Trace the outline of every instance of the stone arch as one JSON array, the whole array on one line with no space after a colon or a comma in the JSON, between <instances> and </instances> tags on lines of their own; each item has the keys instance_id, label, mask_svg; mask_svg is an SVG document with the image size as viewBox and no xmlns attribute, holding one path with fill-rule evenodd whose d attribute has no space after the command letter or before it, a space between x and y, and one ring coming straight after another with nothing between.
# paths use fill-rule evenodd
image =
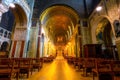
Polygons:
<instances>
[{"instance_id":1,"label":"stone arch","mask_svg":"<svg viewBox=\"0 0 120 80\"><path fill-rule=\"evenodd\" d=\"M28 23L27 16L24 10L19 4L15 4L15 8L9 8L9 11L10 9L13 13L15 17L16 25L23 26L27 27L27 21Z\"/></svg>"},{"instance_id":2,"label":"stone arch","mask_svg":"<svg viewBox=\"0 0 120 80\"><path fill-rule=\"evenodd\" d=\"M110 22L106 18L104 18L98 23L98 25L97 25L97 29L96 29L96 37L99 43L99 40L101 40L104 41L105 44L107 45L112 44L111 38L110 37L111 36L111 30L112 30L112 28ZM108 38L109 38L109 41L108 41ZM108 36L109 36L109 37ZM110 42L110 43L109 43Z\"/></svg>"},{"instance_id":3,"label":"stone arch","mask_svg":"<svg viewBox=\"0 0 120 80\"><path fill-rule=\"evenodd\" d=\"M71 7L67 5L61 4L55 4L53 5L52 5L48 7L45 9L44 10L40 16L40 21L42 25L43 28L45 28L47 34L47 29L49 33L50 31L51 33L49 34L48 32L48 37L50 35L52 35L52 38L55 46L57 46L56 49L61 48L62 48L62 44L63 45L65 46L70 39L74 39L76 37L72 35L75 34L75 29L77 26L80 19L80 17L77 12L78 11L76 11ZM53 31L53 36L52 34ZM74 45L76 45L75 43ZM51 25L53 26L50 26ZM72 36L74 37L71 37Z\"/></svg>"},{"instance_id":4,"label":"stone arch","mask_svg":"<svg viewBox=\"0 0 120 80\"><path fill-rule=\"evenodd\" d=\"M113 27L109 19L105 17L102 17L97 24L95 32L96 32L95 35L96 38L99 44L102 44L102 48L103 54L105 58L116 58L114 51L115 46L116 48L115 40L115 36L113 31Z\"/></svg>"},{"instance_id":5,"label":"stone arch","mask_svg":"<svg viewBox=\"0 0 120 80\"><path fill-rule=\"evenodd\" d=\"M5 41L4 41L1 46L0 52L1 51L8 51L8 49L9 43Z\"/></svg>"},{"instance_id":6,"label":"stone arch","mask_svg":"<svg viewBox=\"0 0 120 80\"><path fill-rule=\"evenodd\" d=\"M27 29L28 19L27 21L27 16L24 10L19 4L15 4L15 8L14 8L9 7L9 10L7 12L3 13L3 14L0 25L2 27L8 31L9 31L10 34L11 32L12 37L9 38L13 39L13 36L15 32L16 28L22 29L24 29L22 28Z\"/></svg>"},{"instance_id":7,"label":"stone arch","mask_svg":"<svg viewBox=\"0 0 120 80\"><path fill-rule=\"evenodd\" d=\"M68 11L69 14L70 12L69 17L72 18L73 22L72 20L72 25L73 25L75 26L71 26L74 27L77 25L75 24L79 24L78 23L80 19L79 20L80 17L77 11L71 7L67 5L61 4L55 4L53 5L52 5L43 10L42 14L40 14L40 18L41 24L45 24L43 23L49 18L55 14L51 15L48 15L53 11L50 9L57 7L61 7L65 8L63 12L65 15L66 13L64 12ZM48 16L45 18L43 18L43 16ZM47 12L50 11L49 13ZM75 28L73 28L73 29L74 29Z\"/></svg>"},{"instance_id":8,"label":"stone arch","mask_svg":"<svg viewBox=\"0 0 120 80\"><path fill-rule=\"evenodd\" d=\"M96 30L98 25L101 20L105 18L110 22L113 34L114 37L115 35L115 33L114 28L112 23L114 22L107 16L103 15L101 16L99 16L94 19L95 22L92 24L91 25L92 27L91 28L92 40L93 43L97 43L96 37L95 33L96 35Z\"/></svg>"},{"instance_id":9,"label":"stone arch","mask_svg":"<svg viewBox=\"0 0 120 80\"><path fill-rule=\"evenodd\" d=\"M24 6L18 5L20 4L15 3L15 8L13 8L9 7L9 10L13 13L14 17L14 25L12 27L11 36L10 41L11 39L11 43L10 48L11 46L9 57L23 57L24 55L25 47L26 45L25 44L27 35L28 21L27 15L23 7ZM18 46L19 48L20 49L17 48Z\"/></svg>"}]
</instances>

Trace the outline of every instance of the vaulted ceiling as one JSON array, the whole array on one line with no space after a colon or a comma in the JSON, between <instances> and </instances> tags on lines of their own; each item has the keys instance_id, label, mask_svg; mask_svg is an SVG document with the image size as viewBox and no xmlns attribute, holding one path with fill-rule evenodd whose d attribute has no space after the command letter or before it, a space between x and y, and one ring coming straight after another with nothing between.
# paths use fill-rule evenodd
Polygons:
<instances>
[{"instance_id":1,"label":"vaulted ceiling","mask_svg":"<svg viewBox=\"0 0 120 80\"><path fill-rule=\"evenodd\" d=\"M79 16L78 15L73 9L66 6L60 5L53 5L55 6L51 6L51 7L46 9L42 14L40 17L41 23L47 30L49 38L55 43L58 42L56 43L60 43L59 44L64 42L65 44L69 38L69 36L71 36L73 32L72 32L74 28L79 20Z\"/></svg>"},{"instance_id":2,"label":"vaulted ceiling","mask_svg":"<svg viewBox=\"0 0 120 80\"><path fill-rule=\"evenodd\" d=\"M64 44L69 40L69 36L71 36L76 25L79 21L80 19L84 18L88 18L91 13L95 8L97 4L98 4L100 0L35 0L34 8L33 13L33 19L38 18L40 18L41 23L46 29L48 34L47 34L52 41L56 44L56 43L59 44Z\"/></svg>"}]
</instances>

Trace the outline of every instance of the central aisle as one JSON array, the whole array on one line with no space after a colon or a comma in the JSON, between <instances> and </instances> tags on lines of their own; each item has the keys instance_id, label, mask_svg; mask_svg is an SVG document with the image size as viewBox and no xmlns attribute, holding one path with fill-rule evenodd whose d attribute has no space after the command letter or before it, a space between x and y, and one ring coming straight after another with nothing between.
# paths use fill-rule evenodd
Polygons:
<instances>
[{"instance_id":1,"label":"central aisle","mask_svg":"<svg viewBox=\"0 0 120 80\"><path fill-rule=\"evenodd\" d=\"M57 56L55 60L51 63L46 63L44 64L42 69L38 72L35 73L31 76L30 76L29 80L92 80L90 78L88 79L89 78L86 79L82 77L81 76L81 72L76 71L73 66L70 66L65 59L61 56Z\"/></svg>"}]
</instances>

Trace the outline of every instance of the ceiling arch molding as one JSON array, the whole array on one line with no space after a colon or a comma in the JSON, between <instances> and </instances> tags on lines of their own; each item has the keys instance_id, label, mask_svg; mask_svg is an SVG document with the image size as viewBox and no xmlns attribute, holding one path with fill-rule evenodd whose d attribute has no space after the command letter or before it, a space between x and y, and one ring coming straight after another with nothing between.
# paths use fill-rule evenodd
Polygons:
<instances>
[{"instance_id":1,"label":"ceiling arch molding","mask_svg":"<svg viewBox=\"0 0 120 80\"><path fill-rule=\"evenodd\" d=\"M72 7L66 5L60 4L55 4L57 5L53 5L45 9L41 15L40 16L40 20L43 25L46 21L48 19L53 16L57 14L64 14L66 16L70 17L72 21L74 24L74 25L78 23L80 17L78 13L77 14L77 10L76 12ZM44 18L44 16L45 16L45 17Z\"/></svg>"}]
</instances>

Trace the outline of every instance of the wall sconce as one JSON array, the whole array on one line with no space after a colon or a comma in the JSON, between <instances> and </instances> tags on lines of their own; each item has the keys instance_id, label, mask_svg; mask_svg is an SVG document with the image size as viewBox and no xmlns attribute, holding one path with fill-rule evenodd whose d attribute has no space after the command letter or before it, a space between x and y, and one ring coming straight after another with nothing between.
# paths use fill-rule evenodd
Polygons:
<instances>
[{"instance_id":1,"label":"wall sconce","mask_svg":"<svg viewBox=\"0 0 120 80\"><path fill-rule=\"evenodd\" d=\"M97 12L98 10L98 12L102 10L102 6L98 6L96 9Z\"/></svg>"},{"instance_id":2,"label":"wall sconce","mask_svg":"<svg viewBox=\"0 0 120 80\"><path fill-rule=\"evenodd\" d=\"M14 8L15 8L15 4L13 3L11 3L10 2L9 7Z\"/></svg>"}]
</instances>

